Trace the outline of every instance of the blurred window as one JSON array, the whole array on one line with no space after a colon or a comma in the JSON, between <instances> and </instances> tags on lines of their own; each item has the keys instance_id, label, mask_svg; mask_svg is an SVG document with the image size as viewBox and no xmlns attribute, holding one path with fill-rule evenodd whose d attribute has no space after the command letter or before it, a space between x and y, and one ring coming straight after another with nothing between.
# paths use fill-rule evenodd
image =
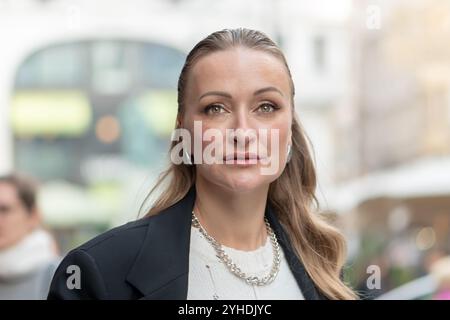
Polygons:
<instances>
[{"instance_id":1,"label":"blurred window","mask_svg":"<svg viewBox=\"0 0 450 320\"><path fill-rule=\"evenodd\" d=\"M72 44L64 44L52 46L39 51L33 54L22 64L17 73L16 80L16 89L21 88L50 88L81 87L86 78L86 73L87 69L85 55L87 46L83 43L74 43Z\"/></svg>"},{"instance_id":2,"label":"blurred window","mask_svg":"<svg viewBox=\"0 0 450 320\"><path fill-rule=\"evenodd\" d=\"M326 41L324 37L320 35L314 37L312 46L313 50L313 54L314 64L315 68L318 73L322 73L327 70L326 69Z\"/></svg>"},{"instance_id":3,"label":"blurred window","mask_svg":"<svg viewBox=\"0 0 450 320\"><path fill-rule=\"evenodd\" d=\"M184 62L185 57L183 53L174 49L153 44L144 44L141 49L141 59L142 65L140 69L142 72L141 76L144 84L153 88L170 88L177 89L177 80Z\"/></svg>"},{"instance_id":4,"label":"blurred window","mask_svg":"<svg viewBox=\"0 0 450 320\"><path fill-rule=\"evenodd\" d=\"M127 168L148 168L162 160L161 154L166 152L177 109L176 94L177 80L186 55L182 52L167 46L154 43L116 39L106 40L93 40L51 45L29 56L18 69L13 93L11 99L11 125L14 135L16 166L18 170L28 172L45 181L61 179L74 183L88 184L99 179L120 180L122 172ZM97 169L99 163L112 163L110 173L107 166L100 166L102 170Z\"/></svg>"}]
</instances>

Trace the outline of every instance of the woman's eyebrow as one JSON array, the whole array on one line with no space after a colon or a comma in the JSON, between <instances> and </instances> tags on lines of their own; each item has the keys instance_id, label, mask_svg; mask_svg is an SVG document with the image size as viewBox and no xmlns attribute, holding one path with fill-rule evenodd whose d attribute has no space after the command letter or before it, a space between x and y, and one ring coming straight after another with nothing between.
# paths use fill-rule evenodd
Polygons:
<instances>
[{"instance_id":1,"label":"woman's eyebrow","mask_svg":"<svg viewBox=\"0 0 450 320\"><path fill-rule=\"evenodd\" d=\"M282 97L283 95L283 93L278 88L271 86L267 87L266 87L258 90L254 92L254 96L255 96L262 93L269 91L273 91L278 92Z\"/></svg>"},{"instance_id":2,"label":"woman's eyebrow","mask_svg":"<svg viewBox=\"0 0 450 320\"><path fill-rule=\"evenodd\" d=\"M201 95L198 100L200 100L204 97L206 96L213 95L221 96L232 99L232 95L228 93L221 91L210 91ZM284 96L282 92L277 88L276 87L270 86L271 87L267 87L260 89L259 89L254 92L254 96L261 94L268 91L273 91L277 92L282 96Z\"/></svg>"}]
</instances>

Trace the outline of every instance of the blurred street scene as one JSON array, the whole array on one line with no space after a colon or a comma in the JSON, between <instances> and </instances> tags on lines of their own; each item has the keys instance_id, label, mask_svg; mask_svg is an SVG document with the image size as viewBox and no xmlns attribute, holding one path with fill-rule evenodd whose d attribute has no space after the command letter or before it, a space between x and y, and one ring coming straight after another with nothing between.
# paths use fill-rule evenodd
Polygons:
<instances>
[{"instance_id":1,"label":"blurred street scene","mask_svg":"<svg viewBox=\"0 0 450 320\"><path fill-rule=\"evenodd\" d=\"M38 181L37 205L42 223L53 235L60 255L105 230L142 216L147 204L146 195L169 159L167 153L177 110L177 80L186 55L193 45L212 32L226 28L246 27L263 31L279 44L287 58L296 86L296 110L313 144L319 180L318 195L322 212L336 222L348 239L348 262L345 277L364 299L450 299L450 81L450 2L446 0L251 0L247 1L229 0L129 0L0 0L0 138L0 176L18 172ZM11 198L0 197L0 244L7 221L1 209ZM0 280L3 251L8 249L0 247Z\"/></svg>"}]
</instances>

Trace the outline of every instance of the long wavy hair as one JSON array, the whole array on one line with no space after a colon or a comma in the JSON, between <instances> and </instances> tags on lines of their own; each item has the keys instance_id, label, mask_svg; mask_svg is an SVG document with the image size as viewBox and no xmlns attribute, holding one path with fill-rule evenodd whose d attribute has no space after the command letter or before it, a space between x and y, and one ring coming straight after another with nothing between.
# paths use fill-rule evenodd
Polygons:
<instances>
[{"instance_id":1,"label":"long wavy hair","mask_svg":"<svg viewBox=\"0 0 450 320\"><path fill-rule=\"evenodd\" d=\"M178 117L182 116L185 109L185 89L189 71L198 59L216 51L231 49L239 46L268 53L281 60L285 66L289 77L292 91L291 102L293 112L292 133L292 157L280 177L271 183L268 194L268 200L272 205L279 220L285 229L297 256L303 263L307 272L319 290L330 299L353 299L357 298L352 289L345 284L341 278L341 274L346 256L346 245L344 237L337 229L327 223L320 215L313 213L312 209L314 204L318 207L318 202L315 195L316 183L316 175L314 165L309 148L310 143L296 116L294 109L294 100L295 90L290 70L284 55L278 46L267 36L263 32L242 28L236 29L226 29L212 33L194 46L187 56L178 81ZM145 216L155 215L182 199L193 185L196 177L195 165L176 164L170 163L169 167L161 173L155 185L148 194L147 199L157 190L162 189ZM170 146L169 154L177 142L173 141Z\"/></svg>"}]
</instances>

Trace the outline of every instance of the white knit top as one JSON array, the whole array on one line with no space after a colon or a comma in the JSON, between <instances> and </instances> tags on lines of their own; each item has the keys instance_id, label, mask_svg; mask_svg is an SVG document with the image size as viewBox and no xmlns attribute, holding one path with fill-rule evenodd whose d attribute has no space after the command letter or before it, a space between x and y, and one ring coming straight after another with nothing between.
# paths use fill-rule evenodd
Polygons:
<instances>
[{"instance_id":1,"label":"white knit top","mask_svg":"<svg viewBox=\"0 0 450 320\"><path fill-rule=\"evenodd\" d=\"M189 261L189 273L188 294L187 299L211 299L228 300L232 299L241 300L269 300L284 299L303 300L304 298L281 250L281 261L279 273L273 282L264 286L250 285L230 272L222 262L218 258L214 249L197 228L191 226L191 235ZM244 273L261 277L267 275L270 271L273 261L273 248L268 236L265 245L253 251L243 251L224 246L222 247L235 264L240 267Z\"/></svg>"}]
</instances>

